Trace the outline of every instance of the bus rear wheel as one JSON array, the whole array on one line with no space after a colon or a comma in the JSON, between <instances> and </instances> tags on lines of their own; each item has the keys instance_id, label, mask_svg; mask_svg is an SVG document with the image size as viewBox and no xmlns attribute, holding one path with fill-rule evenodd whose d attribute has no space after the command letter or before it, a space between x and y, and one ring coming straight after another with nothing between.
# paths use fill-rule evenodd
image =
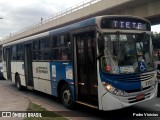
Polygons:
<instances>
[{"instance_id":1,"label":"bus rear wheel","mask_svg":"<svg viewBox=\"0 0 160 120\"><path fill-rule=\"evenodd\" d=\"M70 87L68 87L70 86L66 84L62 86L61 93L61 99L64 106L69 109L73 109L74 105L73 99Z\"/></svg>"},{"instance_id":2,"label":"bus rear wheel","mask_svg":"<svg viewBox=\"0 0 160 120\"><path fill-rule=\"evenodd\" d=\"M22 85L21 84L19 75L16 75L15 79L16 77L15 81L16 79L16 86L18 90L22 90Z\"/></svg>"}]
</instances>

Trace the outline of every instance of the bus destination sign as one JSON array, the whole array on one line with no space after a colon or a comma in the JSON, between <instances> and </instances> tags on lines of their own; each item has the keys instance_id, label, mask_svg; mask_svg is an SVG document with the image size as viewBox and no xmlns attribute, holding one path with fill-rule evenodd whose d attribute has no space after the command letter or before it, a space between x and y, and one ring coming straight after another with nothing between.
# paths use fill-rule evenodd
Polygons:
<instances>
[{"instance_id":1,"label":"bus destination sign","mask_svg":"<svg viewBox=\"0 0 160 120\"><path fill-rule=\"evenodd\" d=\"M146 21L140 20L142 19L130 18L102 18L101 24L101 28L104 29L119 29L134 30L146 30L150 31L151 30L150 25L150 23Z\"/></svg>"},{"instance_id":2,"label":"bus destination sign","mask_svg":"<svg viewBox=\"0 0 160 120\"><path fill-rule=\"evenodd\" d=\"M125 21L120 21L114 20L116 21L112 21L112 24L113 28L118 28L125 29L123 28L128 29L141 29L139 30L143 29L143 24L139 22L140 23L135 22Z\"/></svg>"}]
</instances>

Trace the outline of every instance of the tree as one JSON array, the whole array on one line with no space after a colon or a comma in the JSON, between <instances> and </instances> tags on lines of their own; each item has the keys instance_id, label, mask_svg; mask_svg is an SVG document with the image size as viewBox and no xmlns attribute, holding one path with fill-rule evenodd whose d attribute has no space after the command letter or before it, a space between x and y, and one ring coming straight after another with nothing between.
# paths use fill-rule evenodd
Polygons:
<instances>
[{"instance_id":1,"label":"tree","mask_svg":"<svg viewBox=\"0 0 160 120\"><path fill-rule=\"evenodd\" d=\"M152 40L154 50L160 50L160 33L154 32L156 33L153 33L152 38L153 42Z\"/></svg>"},{"instance_id":2,"label":"tree","mask_svg":"<svg viewBox=\"0 0 160 120\"><path fill-rule=\"evenodd\" d=\"M155 32L152 36L153 49L153 53L154 55L155 61L160 61L160 33Z\"/></svg>"}]
</instances>

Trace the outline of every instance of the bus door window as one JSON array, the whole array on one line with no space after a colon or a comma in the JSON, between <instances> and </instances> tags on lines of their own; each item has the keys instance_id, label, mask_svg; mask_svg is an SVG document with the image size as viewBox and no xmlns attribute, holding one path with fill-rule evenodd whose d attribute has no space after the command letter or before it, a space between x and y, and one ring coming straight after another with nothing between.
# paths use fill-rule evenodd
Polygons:
<instances>
[{"instance_id":1,"label":"bus door window","mask_svg":"<svg viewBox=\"0 0 160 120\"><path fill-rule=\"evenodd\" d=\"M97 105L97 85L97 81L96 66L97 68L96 59L96 42L95 35L93 31L89 32L87 32L79 34L76 35L76 42L77 64L76 63L77 68L78 84L78 96L79 100L86 101L84 102L89 102L93 104Z\"/></svg>"},{"instance_id":2,"label":"bus door window","mask_svg":"<svg viewBox=\"0 0 160 120\"><path fill-rule=\"evenodd\" d=\"M39 41L38 40L34 40L33 43L33 60L39 60L40 55L39 48Z\"/></svg>"},{"instance_id":3,"label":"bus door window","mask_svg":"<svg viewBox=\"0 0 160 120\"><path fill-rule=\"evenodd\" d=\"M24 45L22 44L18 44L17 49L17 60L24 60L23 57L24 59L23 53L24 55Z\"/></svg>"},{"instance_id":4,"label":"bus door window","mask_svg":"<svg viewBox=\"0 0 160 120\"><path fill-rule=\"evenodd\" d=\"M88 78L89 78L88 82L90 86L89 92L90 96L95 97L97 97L97 81L96 77L97 79L96 71L97 67L96 66L96 43L95 36L94 32L90 32L89 34L88 32L87 39L87 57L86 55L87 59L88 67L87 65L88 69L88 71L87 75L88 73Z\"/></svg>"},{"instance_id":5,"label":"bus door window","mask_svg":"<svg viewBox=\"0 0 160 120\"><path fill-rule=\"evenodd\" d=\"M85 73L86 69L84 69L85 67L85 62L84 47L84 39L83 41L84 37L85 36L78 35L77 38L77 49L78 47L77 52L77 57L78 61L79 61L77 65L79 71L78 74L79 78L80 82L79 80L80 83L84 83L86 78L86 73L85 75L86 71ZM84 92L86 91L82 91L80 92Z\"/></svg>"},{"instance_id":6,"label":"bus door window","mask_svg":"<svg viewBox=\"0 0 160 120\"><path fill-rule=\"evenodd\" d=\"M88 36L88 57L90 62L91 60L91 63L95 62L95 49L96 51L95 44L96 46L95 40L92 36Z\"/></svg>"},{"instance_id":7,"label":"bus door window","mask_svg":"<svg viewBox=\"0 0 160 120\"><path fill-rule=\"evenodd\" d=\"M6 48L3 48L3 60L6 61L6 57L7 53L6 52Z\"/></svg>"},{"instance_id":8,"label":"bus door window","mask_svg":"<svg viewBox=\"0 0 160 120\"><path fill-rule=\"evenodd\" d=\"M13 47L12 45L11 54L11 60L16 61L17 59L17 46L15 44Z\"/></svg>"},{"instance_id":9,"label":"bus door window","mask_svg":"<svg viewBox=\"0 0 160 120\"><path fill-rule=\"evenodd\" d=\"M11 80L12 77L11 72L11 53L12 55L11 50L12 48L11 47L7 47L6 49L5 47L6 60L6 67L7 75L7 79Z\"/></svg>"}]
</instances>

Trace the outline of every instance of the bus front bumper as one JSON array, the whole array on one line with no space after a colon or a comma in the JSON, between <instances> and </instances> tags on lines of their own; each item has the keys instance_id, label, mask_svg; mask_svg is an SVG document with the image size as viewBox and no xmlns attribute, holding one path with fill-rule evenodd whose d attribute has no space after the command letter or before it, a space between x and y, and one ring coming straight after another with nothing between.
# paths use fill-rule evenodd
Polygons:
<instances>
[{"instance_id":1,"label":"bus front bumper","mask_svg":"<svg viewBox=\"0 0 160 120\"><path fill-rule=\"evenodd\" d=\"M146 90L140 91L141 92L128 93L128 95L126 96L117 96L112 94L108 92L103 95L101 101L102 99L102 108L104 111L113 110L119 109L133 105L141 102L149 100L158 96L157 95L158 84L156 84L154 88L152 87ZM137 98L141 95L143 95L144 98L139 98L139 99Z\"/></svg>"}]
</instances>

